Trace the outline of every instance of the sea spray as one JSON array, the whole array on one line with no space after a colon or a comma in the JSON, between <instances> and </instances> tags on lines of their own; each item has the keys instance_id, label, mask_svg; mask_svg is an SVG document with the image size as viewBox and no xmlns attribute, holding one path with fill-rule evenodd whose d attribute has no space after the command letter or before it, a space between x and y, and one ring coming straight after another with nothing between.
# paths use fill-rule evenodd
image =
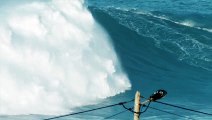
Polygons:
<instances>
[{"instance_id":1,"label":"sea spray","mask_svg":"<svg viewBox=\"0 0 212 120\"><path fill-rule=\"evenodd\" d=\"M72 108L93 103L97 100L118 94L130 88L131 86L127 77L122 71L113 48L109 42L110 39L104 31L95 21L90 13L83 5L83 1L77 0L54 0L46 2L37 2L27 3L20 5L9 5L7 10L1 11L0 36L0 107L0 114L6 115L23 114L59 114L68 112Z\"/></svg>"}]
</instances>

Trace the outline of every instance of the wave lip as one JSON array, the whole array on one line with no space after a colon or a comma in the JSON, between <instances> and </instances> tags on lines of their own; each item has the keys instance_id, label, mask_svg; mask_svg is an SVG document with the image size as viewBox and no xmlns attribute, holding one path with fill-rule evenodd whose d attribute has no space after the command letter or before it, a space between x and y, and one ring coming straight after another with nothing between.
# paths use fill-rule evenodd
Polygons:
<instances>
[{"instance_id":1,"label":"wave lip","mask_svg":"<svg viewBox=\"0 0 212 120\"><path fill-rule=\"evenodd\" d=\"M130 83L127 77L121 69L112 46L110 45L109 40L110 39L103 29L97 24L90 13L83 5L84 4L82 0L71 1L67 0L53 0L49 2L39 2L27 3L23 5L11 6L14 9L9 9L2 12L4 17L1 19L0 30L0 41L1 39L0 49L0 114L6 115L29 114L59 114L67 112L72 108L84 105L96 103L96 101L123 92L131 87Z\"/></svg>"}]
</instances>

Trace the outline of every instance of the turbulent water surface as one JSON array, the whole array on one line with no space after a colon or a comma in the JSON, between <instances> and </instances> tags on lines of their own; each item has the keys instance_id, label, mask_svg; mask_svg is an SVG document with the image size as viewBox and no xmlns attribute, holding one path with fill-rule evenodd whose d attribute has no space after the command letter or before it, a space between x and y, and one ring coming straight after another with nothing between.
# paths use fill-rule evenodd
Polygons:
<instances>
[{"instance_id":1,"label":"turbulent water surface","mask_svg":"<svg viewBox=\"0 0 212 120\"><path fill-rule=\"evenodd\" d=\"M132 99L136 90L141 91L142 95L148 97L153 92L158 89L163 89L167 90L168 94L162 101L205 112L212 113L212 106L211 102L212 98L212 36L212 2L209 0L192 0L188 1L178 0L99 0L28 0L15 1L9 0L0 2L0 71L0 120L40 120L57 115L90 109ZM181 117L149 109L140 116L145 120L171 120L175 119L179 120L186 119L210 120L212 117L165 106L160 104L152 103L150 106L180 115ZM57 120L99 120L125 109L121 107L113 107L107 109L75 116L60 118ZM110 119L121 120L127 120L132 119L133 115L130 111ZM134 103L130 103L126 107L132 107Z\"/></svg>"}]
</instances>

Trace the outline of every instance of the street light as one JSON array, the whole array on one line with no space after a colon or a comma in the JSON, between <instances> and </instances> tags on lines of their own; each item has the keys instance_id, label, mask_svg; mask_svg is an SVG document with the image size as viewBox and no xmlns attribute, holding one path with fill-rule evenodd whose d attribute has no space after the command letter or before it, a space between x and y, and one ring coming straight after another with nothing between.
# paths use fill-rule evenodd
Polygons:
<instances>
[{"instance_id":1,"label":"street light","mask_svg":"<svg viewBox=\"0 0 212 120\"><path fill-rule=\"evenodd\" d=\"M159 89L161 90L158 90L152 94L149 98L151 101L155 101L164 97L167 93L165 90Z\"/></svg>"}]
</instances>

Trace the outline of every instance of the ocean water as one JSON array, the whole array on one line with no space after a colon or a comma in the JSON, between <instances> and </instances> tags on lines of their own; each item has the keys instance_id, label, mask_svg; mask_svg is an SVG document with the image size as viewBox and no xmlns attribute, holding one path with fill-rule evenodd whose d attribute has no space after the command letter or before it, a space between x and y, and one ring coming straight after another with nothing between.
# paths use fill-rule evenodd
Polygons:
<instances>
[{"instance_id":1,"label":"ocean water","mask_svg":"<svg viewBox=\"0 0 212 120\"><path fill-rule=\"evenodd\" d=\"M135 91L139 90L143 96L148 97L157 89L164 89L169 93L161 101L209 113L212 113L212 41L212 1L208 0L192 0L188 1L178 0L95 0L23 0L19 1L9 0L0 1L0 73L0 120L40 120L50 117L94 108L116 103L134 98ZM153 103L149 106L184 116L185 118L172 115L151 109L141 115L141 119L148 120L182 120L186 119L207 120L212 120L211 116L204 115L179 109L168 107L157 103ZM100 120L115 113L124 110L121 106L111 108L69 117L60 118L57 120ZM133 113L127 112L118 116L111 118L111 120L126 120L133 119ZM132 107L133 103L127 104L127 106Z\"/></svg>"}]
</instances>

